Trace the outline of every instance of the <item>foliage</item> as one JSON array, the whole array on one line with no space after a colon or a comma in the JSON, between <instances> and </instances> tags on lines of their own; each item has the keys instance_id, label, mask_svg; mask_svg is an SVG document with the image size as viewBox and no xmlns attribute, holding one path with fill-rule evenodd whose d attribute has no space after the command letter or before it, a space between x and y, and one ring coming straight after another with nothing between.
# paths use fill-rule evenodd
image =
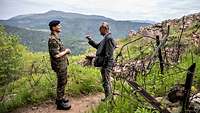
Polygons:
<instances>
[{"instance_id":1,"label":"foliage","mask_svg":"<svg viewBox=\"0 0 200 113\"><path fill-rule=\"evenodd\" d=\"M0 103L0 112L2 113L6 112L11 111L16 108L29 104L40 103L48 99L54 99L56 96L56 75L52 70L50 66L49 57L50 56L46 53L36 53L27 52L27 53L22 55L25 60L25 64L26 63L23 70L26 71L20 77L20 79L14 81L6 85L0 87L0 97L4 96L4 98ZM70 65L68 67L68 82L66 86L66 94L69 96L77 96L86 95L102 91L101 82L98 70L94 68L89 68L83 67L76 63L84 56L69 56Z\"/></svg>"},{"instance_id":2,"label":"foliage","mask_svg":"<svg viewBox=\"0 0 200 113\"><path fill-rule=\"evenodd\" d=\"M27 51L26 50L25 47L20 44L18 40L18 37L14 36L15 35L10 35L4 32L4 29L1 25L0 28L0 85L2 85L10 82L17 78L21 71L20 71L23 65L23 59L22 54Z\"/></svg>"},{"instance_id":3,"label":"foliage","mask_svg":"<svg viewBox=\"0 0 200 113\"><path fill-rule=\"evenodd\" d=\"M20 51L16 53L12 49L16 47L24 47L18 46L18 41L8 39L3 37L15 37L2 32L0 43L2 43L0 46L6 50L12 51L11 53L7 52L3 52L11 59L1 58L1 64L5 63L2 61L7 60L11 64L10 71L4 72L7 73L16 74L18 73L17 69L21 69L24 73L19 77L19 79L11 82L6 85L2 85L0 89L0 97L4 96L4 99L0 103L0 112L7 112L27 104L39 103L40 102L51 98L51 99L55 98L56 82L56 78L55 74L51 69L49 59L49 55L43 52L35 53L29 52L27 51L23 52L23 49L19 49ZM184 84L188 67L194 62L196 63L196 72L194 78L193 87L196 88L200 87L200 76L198 76L200 73L200 59L199 54L196 54L195 48L189 40L188 42L188 37L191 36L192 31L197 28L194 23L194 25L186 30L183 34L181 41L181 43L186 43L190 42L182 55L181 54L180 60L177 64L169 66L165 65L164 74L160 74L159 61L157 60L150 73L147 77L140 74L136 77L136 82L146 90L150 94L156 97L163 97L167 94L171 87L177 84ZM99 106L91 110L91 112L96 113L159 113L150 104L145 101L145 99L136 92L132 91L132 88L123 80L114 78L114 81L112 81L114 90L118 95L114 96L114 101L101 102ZM77 56L69 56L70 64L68 68L68 83L66 88L66 92L68 96L78 96L85 95L102 91L100 74L97 68L91 67L83 67L77 63L86 56L83 55L96 51L93 49L88 49L85 54ZM126 48L122 51L125 59L132 58L142 58L145 56L150 56L154 52L154 48L148 48L155 45L155 41L151 42L143 38L140 42L136 42L131 44ZM180 34L178 25L170 30L170 39L174 39L177 41ZM135 35L133 38L125 38L118 41L119 47L126 43L133 40L134 40L140 37ZM171 46L175 43L167 42L167 46ZM22 62L22 58L25 64L21 66L20 62ZM115 56L119 52L119 48L116 51ZM142 56L140 50L144 50ZM12 69L14 68L11 66L15 66L14 71ZM71 44L74 44L73 40ZM19 54L22 52L23 54ZM181 67L182 69L178 68Z\"/></svg>"},{"instance_id":4,"label":"foliage","mask_svg":"<svg viewBox=\"0 0 200 113\"><path fill-rule=\"evenodd\" d=\"M185 49L184 53L181 54L179 62L176 64L168 66L169 65L165 65L164 72L164 74L160 74L159 60L156 60L155 64L151 70L151 72L146 76L139 74L136 78L136 82L141 86L150 94L155 97L165 97L168 93L169 90L176 84L184 84L185 82L186 77L187 73L187 69L192 63L196 63L196 67L194 79L192 86L195 90L200 90L199 87L200 75L199 77L200 69L199 71L200 65L200 61L199 52L197 55L194 45L190 39L192 32L197 29L196 23L193 23L195 24L188 28L183 32L183 36L180 43L185 44L186 42L187 46L183 49ZM122 82L124 80L120 79L119 78L120 82L118 81L113 83L116 87L115 92L119 92L119 95L116 95L114 101L106 102L101 103L97 108L92 110L91 112L96 113L152 113L158 113L158 111L156 110L141 97L137 92L138 91L131 91L132 89L127 84ZM122 52L124 60L126 60L129 58L133 58L131 59L138 58L142 58L144 57L139 55L141 55L140 50L141 45L143 47L141 48L146 48L148 49L143 49L144 51L143 55L150 56L154 51L154 49L149 46L147 40L140 40L140 41L133 43L131 43L127 48L126 46ZM170 30L170 34L169 39L170 39L167 43L167 46L176 46L174 42L170 41L172 39L176 40L177 42L180 35L180 31L178 25ZM131 38L126 38L122 40L119 41L120 45L126 44L127 42L132 41L140 37L136 36L135 36ZM118 48L116 53L120 53ZM155 44L155 41L152 43ZM122 90L122 89L126 89L127 90ZM196 32L199 33L199 31Z\"/></svg>"}]
</instances>

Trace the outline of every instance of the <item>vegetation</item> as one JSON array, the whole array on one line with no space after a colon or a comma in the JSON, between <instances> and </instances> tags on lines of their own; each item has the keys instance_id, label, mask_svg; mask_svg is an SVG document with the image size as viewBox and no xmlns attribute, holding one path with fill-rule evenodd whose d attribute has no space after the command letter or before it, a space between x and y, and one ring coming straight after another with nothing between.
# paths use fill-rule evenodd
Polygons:
<instances>
[{"instance_id":1,"label":"vegetation","mask_svg":"<svg viewBox=\"0 0 200 113\"><path fill-rule=\"evenodd\" d=\"M33 30L31 29L27 29L16 27L6 25L5 27L5 32L6 30L9 34L13 34L18 36L17 38L23 45L27 46L27 49L33 52L44 52L48 51L47 43L48 43L49 30L46 30L46 32L42 31ZM72 36L64 36L66 37L62 37L63 42L65 46L71 49L74 55L80 54L84 52L88 48L87 43L85 40Z\"/></svg>"},{"instance_id":2,"label":"vegetation","mask_svg":"<svg viewBox=\"0 0 200 113\"><path fill-rule=\"evenodd\" d=\"M0 78L1 76L0 95L0 112L2 113L10 111L18 107L28 104L34 103L38 103L51 98L55 98L56 86L56 77L50 66L49 57L48 53L38 52L39 53L34 53L27 51L25 47L18 43L17 36L9 35L3 31L3 27L1 27L1 38L0 36L1 42L1 49L0 53L1 57L1 63L0 67L1 71ZM83 67L76 63L84 56L69 56L70 64L68 68L69 73L68 82L66 89L67 94L70 96L76 96L87 95L93 93L102 91L101 82L98 70L92 67Z\"/></svg>"},{"instance_id":3,"label":"vegetation","mask_svg":"<svg viewBox=\"0 0 200 113\"><path fill-rule=\"evenodd\" d=\"M87 48L88 50L87 41L84 39L85 33L92 33L95 40L99 40L102 38L99 34L98 28L100 23L104 21L108 21L111 25L113 36L115 38L119 38L123 36L126 36L129 30L137 30L142 26L146 26L151 24L142 22L120 21L117 21L106 17L93 15L85 15L73 13L69 13L65 12L52 10L45 13L39 14L23 15L14 17L8 20L0 20L0 24L5 25L5 30L9 33L17 35L22 38L19 40L33 52L43 52L47 51L47 44L49 32L48 23L50 21L56 19L60 20L62 25L62 33L63 41L65 46L71 48L72 51L74 55L76 55L84 53Z\"/></svg>"},{"instance_id":4,"label":"vegetation","mask_svg":"<svg viewBox=\"0 0 200 113\"><path fill-rule=\"evenodd\" d=\"M3 31L3 27L1 25L0 27L0 85L3 85L8 83L14 80L15 79L17 79L19 74L20 74L21 65L23 65L23 59L22 55L24 51L25 53L25 47L20 44L19 43L16 36L10 35L9 35Z\"/></svg>"},{"instance_id":5,"label":"vegetation","mask_svg":"<svg viewBox=\"0 0 200 113\"><path fill-rule=\"evenodd\" d=\"M33 53L27 50L26 47L20 44L16 36L5 33L2 26L0 29L0 96L0 112L4 113L27 104L36 104L46 100L55 98L56 82L56 77L50 66L49 57L48 53L42 52ZM155 97L164 97L171 88L176 84L184 84L188 67L195 62L197 66L194 79L193 88L196 89L191 91L195 92L200 86L200 76L198 76L200 72L200 58L197 49L188 38L197 27L197 23L195 23L185 31L181 40L181 44L186 44L185 51L181 54L180 61L174 65L166 66L164 70L164 74L160 74L159 62L157 59L150 72L147 77L140 73L136 76L136 82L141 86L149 93ZM101 102L99 106L91 110L91 112L96 113L159 113L150 104L145 101L145 99L136 92L134 92L124 79L113 76L114 80L112 82L114 90L117 94L113 101ZM100 74L97 68L91 67L84 67L77 63L83 59L84 59L85 55L94 51L94 49L88 49L83 55L75 56L69 56L70 64L68 68L69 76L66 90L67 96L77 96L86 95L102 91ZM155 50L155 41L150 41L146 39L141 39L141 40L130 44L129 46L124 48L122 52L124 61L128 61L131 59L141 59L152 54ZM175 27L170 30L169 40L173 39L177 41L180 34L179 27ZM124 44L140 37L138 35L131 38L125 38L118 41L119 48L116 51L115 56L119 53L120 47ZM168 41L166 45L173 48L174 42ZM161 102L164 106L166 105Z\"/></svg>"},{"instance_id":6,"label":"vegetation","mask_svg":"<svg viewBox=\"0 0 200 113\"><path fill-rule=\"evenodd\" d=\"M199 83L200 75L199 77L200 69L199 71L200 61L199 52L195 51L199 48L195 47L193 43L191 38L192 36L192 32L196 30L199 25L197 22L194 22L193 25L188 28L184 32L180 44L187 44L187 46L183 48L186 50L182 54L180 60L177 64L171 65L169 66L165 65L164 74L160 74L159 60L157 60L150 73L146 76L141 74L137 75L136 82L146 90L150 94L155 97L165 97L168 93L171 88L177 84L185 84L186 77L187 73L187 69L192 63L196 63L196 67L194 79L192 92L194 93L200 90L199 87ZM120 93L114 97L114 101L107 102L105 103L101 103L97 108L92 110L93 113L149 113L158 113L158 111L154 109L151 105L144 100L144 98L137 93L133 91L127 83L122 79L117 78L112 84L116 87L115 91ZM154 48L152 48L151 43L149 43L148 39L140 40L131 44L123 49L122 53L123 55L123 62L130 59L144 58L146 56L150 56L154 52ZM168 47L172 46L176 46L174 41L169 41L172 39L177 42L180 35L180 31L178 26L171 28L169 39L166 45ZM120 45L121 45L139 38L139 36L135 36L133 37L120 40ZM165 107L166 105L162 103L164 101L160 101ZM199 35L200 31L197 31ZM155 42L153 42L153 43L155 47ZM140 49L142 49L142 54ZM119 52L119 50L116 51Z\"/></svg>"}]
</instances>

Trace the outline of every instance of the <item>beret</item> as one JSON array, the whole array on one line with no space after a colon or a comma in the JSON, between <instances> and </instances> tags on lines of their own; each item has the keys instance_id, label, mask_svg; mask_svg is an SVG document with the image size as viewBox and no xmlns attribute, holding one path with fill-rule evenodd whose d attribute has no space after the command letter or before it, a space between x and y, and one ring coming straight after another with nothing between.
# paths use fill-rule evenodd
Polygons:
<instances>
[{"instance_id":1,"label":"beret","mask_svg":"<svg viewBox=\"0 0 200 113\"><path fill-rule=\"evenodd\" d=\"M49 22L49 27L52 27L57 25L61 23L60 22L59 20L53 20Z\"/></svg>"}]
</instances>

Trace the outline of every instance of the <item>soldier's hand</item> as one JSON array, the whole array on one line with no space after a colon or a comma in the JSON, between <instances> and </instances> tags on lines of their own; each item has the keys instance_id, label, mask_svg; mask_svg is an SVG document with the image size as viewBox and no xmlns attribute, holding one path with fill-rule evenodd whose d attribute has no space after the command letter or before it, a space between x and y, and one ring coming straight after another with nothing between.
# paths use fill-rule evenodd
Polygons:
<instances>
[{"instance_id":1,"label":"soldier's hand","mask_svg":"<svg viewBox=\"0 0 200 113\"><path fill-rule=\"evenodd\" d=\"M71 50L67 48L66 50L65 48L66 54L71 54Z\"/></svg>"}]
</instances>

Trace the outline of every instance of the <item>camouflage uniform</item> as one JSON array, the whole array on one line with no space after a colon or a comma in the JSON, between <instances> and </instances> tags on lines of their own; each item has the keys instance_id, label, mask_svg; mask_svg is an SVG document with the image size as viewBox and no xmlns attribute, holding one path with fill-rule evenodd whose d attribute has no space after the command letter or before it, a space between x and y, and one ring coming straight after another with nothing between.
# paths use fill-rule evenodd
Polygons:
<instances>
[{"instance_id":1,"label":"camouflage uniform","mask_svg":"<svg viewBox=\"0 0 200 113\"><path fill-rule=\"evenodd\" d=\"M50 36L48 43L50 57L52 70L53 69L56 72L57 76L57 100L59 100L63 99L65 90L65 86L67 82L67 70L68 60L66 56L66 55L62 57L58 58L55 58L55 54L56 55L61 52L65 50L64 46L62 42L59 37L58 37L52 33Z\"/></svg>"}]
</instances>

